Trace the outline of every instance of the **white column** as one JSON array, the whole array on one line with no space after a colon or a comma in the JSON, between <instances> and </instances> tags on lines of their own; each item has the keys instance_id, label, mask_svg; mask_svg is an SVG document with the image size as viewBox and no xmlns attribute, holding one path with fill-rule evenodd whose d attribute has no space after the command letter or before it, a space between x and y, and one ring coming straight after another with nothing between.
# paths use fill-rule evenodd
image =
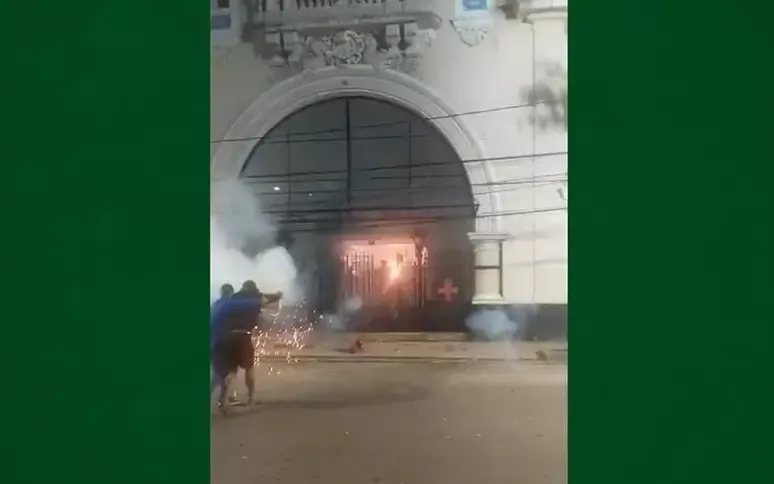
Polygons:
<instances>
[{"instance_id":1,"label":"white column","mask_svg":"<svg viewBox=\"0 0 774 484\"><path fill-rule=\"evenodd\" d=\"M502 293L502 243L510 236L499 233L482 233L478 232L468 234L470 240L474 246L474 290L472 302L475 305L502 305L507 304Z\"/></svg>"}]
</instances>

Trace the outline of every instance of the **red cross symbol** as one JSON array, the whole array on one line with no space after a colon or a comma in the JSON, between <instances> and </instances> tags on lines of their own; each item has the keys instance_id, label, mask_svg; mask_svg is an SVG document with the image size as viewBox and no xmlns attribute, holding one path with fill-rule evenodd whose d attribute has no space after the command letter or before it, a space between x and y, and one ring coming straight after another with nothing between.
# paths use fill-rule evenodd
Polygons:
<instances>
[{"instance_id":1,"label":"red cross symbol","mask_svg":"<svg viewBox=\"0 0 774 484\"><path fill-rule=\"evenodd\" d=\"M453 295L458 295L458 287L454 286L452 279L446 278L442 287L440 287L437 291L439 295L443 295L445 300L450 303L453 299Z\"/></svg>"}]
</instances>

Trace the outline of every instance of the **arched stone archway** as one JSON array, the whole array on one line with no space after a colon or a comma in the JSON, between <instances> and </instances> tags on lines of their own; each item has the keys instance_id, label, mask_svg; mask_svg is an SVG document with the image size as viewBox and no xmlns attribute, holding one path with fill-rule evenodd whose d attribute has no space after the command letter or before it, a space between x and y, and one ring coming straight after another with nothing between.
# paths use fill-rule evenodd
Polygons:
<instances>
[{"instance_id":1,"label":"arched stone archway","mask_svg":"<svg viewBox=\"0 0 774 484\"><path fill-rule=\"evenodd\" d=\"M346 68L329 68L297 75L272 87L255 100L233 124L224 138L232 141L219 144L214 154L211 166L211 176L213 180L229 179L238 177L250 154L261 138L284 119L303 108L327 99L348 96L362 96L391 102L430 120L454 149L463 162L471 185L493 184L497 181L485 150L469 121L438 94L415 78L388 70L377 70L369 66L351 66ZM502 204L498 192L490 190L488 194L476 194L476 200L479 206L479 216L476 220L476 231L483 233L501 233L501 219L495 214L502 213Z\"/></svg>"},{"instance_id":2,"label":"arched stone archway","mask_svg":"<svg viewBox=\"0 0 774 484\"><path fill-rule=\"evenodd\" d=\"M351 95L326 99L302 108L275 125L255 146L240 174L240 180L258 198L262 211L291 242L287 247L299 271L298 286L303 287L304 303L323 311L336 311L350 300L359 300L362 305L349 322L362 330L462 330L472 297L472 248L468 234L475 231L475 206L467 173L454 149L433 124L394 102Z\"/></svg>"}]
</instances>

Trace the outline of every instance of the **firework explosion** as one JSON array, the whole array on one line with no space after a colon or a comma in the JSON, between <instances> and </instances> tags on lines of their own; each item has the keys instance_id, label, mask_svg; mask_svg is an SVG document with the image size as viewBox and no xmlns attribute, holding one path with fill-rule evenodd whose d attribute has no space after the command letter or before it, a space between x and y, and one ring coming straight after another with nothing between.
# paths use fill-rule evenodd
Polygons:
<instances>
[{"instance_id":1,"label":"firework explosion","mask_svg":"<svg viewBox=\"0 0 774 484\"><path fill-rule=\"evenodd\" d=\"M273 361L283 358L286 363L298 363L297 355L308 346L314 329L328 318L313 309L309 309L305 299L298 306L281 308L275 312L264 311L262 327L255 330L253 334L253 343L255 347L255 361L256 367L260 367L262 358ZM270 365L268 371L269 375L281 373Z\"/></svg>"}]
</instances>

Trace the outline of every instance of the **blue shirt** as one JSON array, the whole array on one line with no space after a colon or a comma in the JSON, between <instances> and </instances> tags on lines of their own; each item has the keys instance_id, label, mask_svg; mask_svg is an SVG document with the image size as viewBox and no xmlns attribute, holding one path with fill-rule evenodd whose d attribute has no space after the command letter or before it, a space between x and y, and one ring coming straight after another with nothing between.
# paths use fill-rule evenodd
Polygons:
<instances>
[{"instance_id":1,"label":"blue shirt","mask_svg":"<svg viewBox=\"0 0 774 484\"><path fill-rule=\"evenodd\" d=\"M214 302L211 307L211 324L212 322L212 317L219 309L224 303L228 301L229 297L221 297Z\"/></svg>"},{"instance_id":2,"label":"blue shirt","mask_svg":"<svg viewBox=\"0 0 774 484\"><path fill-rule=\"evenodd\" d=\"M213 347L219 338L228 331L237 330L251 331L255 325L257 317L260 313L262 305L262 295L256 295L256 297L226 298L222 298L215 302L211 309L211 347Z\"/></svg>"}]
</instances>

